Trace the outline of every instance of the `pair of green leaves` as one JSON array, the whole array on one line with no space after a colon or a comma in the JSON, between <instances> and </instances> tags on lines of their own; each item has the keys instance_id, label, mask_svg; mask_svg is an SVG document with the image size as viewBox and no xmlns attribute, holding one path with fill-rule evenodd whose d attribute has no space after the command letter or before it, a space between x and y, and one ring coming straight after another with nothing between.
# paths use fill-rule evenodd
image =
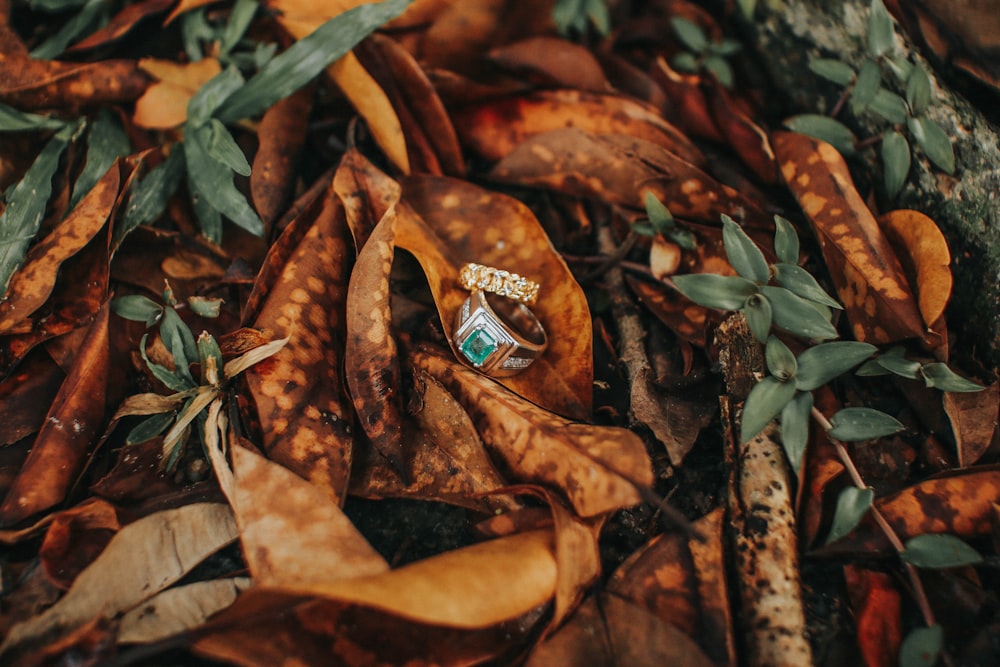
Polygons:
<instances>
[{"instance_id":1,"label":"pair of green leaves","mask_svg":"<svg viewBox=\"0 0 1000 667\"><path fill-rule=\"evenodd\" d=\"M635 233L650 237L660 235L672 241L682 248L688 250L694 250L697 245L696 237L690 230L677 226L675 219L667 207L651 192L647 191L644 196L644 204L647 216L646 221L637 221L632 225L632 229Z\"/></svg>"},{"instance_id":2,"label":"pair of green leaves","mask_svg":"<svg viewBox=\"0 0 1000 667\"><path fill-rule=\"evenodd\" d=\"M828 295L809 273L798 266L799 242L792 224L776 215L775 249L779 262L772 267L754 242L729 216L723 215L723 239L727 257L739 276L723 276L711 274L695 274L675 276L672 283L684 296L705 307L743 312L754 335L762 342L768 339L772 325L788 332L808 339L823 340L837 337L837 333L831 322L830 308L841 308L838 302ZM772 278L777 285L768 284Z\"/></svg>"},{"instance_id":3,"label":"pair of green leaves","mask_svg":"<svg viewBox=\"0 0 1000 667\"><path fill-rule=\"evenodd\" d=\"M605 0L556 0L553 6L551 17L560 34L564 36L585 35L591 26L599 35L607 35L610 30L610 18L608 8Z\"/></svg>"},{"instance_id":4,"label":"pair of green leaves","mask_svg":"<svg viewBox=\"0 0 1000 667\"><path fill-rule=\"evenodd\" d=\"M741 50L741 44L734 40L726 38L714 43L697 24L683 17L671 17L671 25L678 38L689 51L677 53L671 60L672 67L678 71L693 73L707 69L725 88L732 88L734 81L733 69L726 59Z\"/></svg>"},{"instance_id":5,"label":"pair of green leaves","mask_svg":"<svg viewBox=\"0 0 1000 667\"><path fill-rule=\"evenodd\" d=\"M875 376L894 374L908 379L923 380L926 386L935 388L947 392L976 392L986 388L959 375L949 368L947 364L940 362L923 363L905 358L905 349L899 345L860 367L856 373L861 376Z\"/></svg>"}]
</instances>

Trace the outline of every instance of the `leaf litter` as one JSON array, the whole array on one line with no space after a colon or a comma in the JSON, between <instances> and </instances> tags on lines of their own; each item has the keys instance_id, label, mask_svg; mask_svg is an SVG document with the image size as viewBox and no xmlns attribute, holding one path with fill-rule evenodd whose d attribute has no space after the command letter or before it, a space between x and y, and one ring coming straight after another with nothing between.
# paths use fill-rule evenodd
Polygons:
<instances>
[{"instance_id":1,"label":"leaf litter","mask_svg":"<svg viewBox=\"0 0 1000 667\"><path fill-rule=\"evenodd\" d=\"M992 554L1000 499L996 380L965 351L949 349L946 308L953 288L948 243L933 220L917 210L886 210L830 144L769 126L751 83L727 88L711 69L680 71L676 55L701 42L678 34L663 14L642 10L592 44L559 36L546 3L340 2L321 7L298 0L220 5L152 0L131 4L51 60L28 55L55 26L22 35L5 10L0 18L0 132L29 137L35 159L4 161L4 296L0 303L0 413L7 416L0 462L0 539L19 548L3 558L5 608L0 656L25 666L72 654L130 664L171 650L229 664L630 664L733 665L765 655L747 624L794 628L799 583L842 598L832 619L805 618L817 652L828 629L871 664L893 664L917 624L905 611L910 595L883 520L897 539L930 545L959 538ZM717 396L723 312L685 299L672 279L678 274L746 274L749 260L733 255L731 218L765 260L751 272L764 297L782 295L765 274L781 260L781 278L808 272L845 303L839 333L892 348L873 361L895 377L847 377L815 391L821 414L873 403L909 428L899 436L853 444L854 462L846 467L837 442L814 424L798 470L786 471L773 426L738 452L729 411L738 392ZM495 379L464 365L451 333L467 293L457 279L466 261L513 270L542 285L532 310L549 335L545 354L520 374ZM948 637L996 611L990 571L962 562L978 603L940 620ZM871 501L848 526L835 509L852 472L871 482ZM662 4L720 45L724 30L709 11L683 0ZM125 321L110 312L113 299L137 294L152 304L149 322ZM789 217L803 240L801 252L774 241L774 213ZM128 40L154 25L178 37L137 54ZM671 228L649 230L648 196L667 206ZM927 576L924 583L936 601L955 583ZM165 441L185 443L174 460L163 459ZM954 469L931 474L943 447ZM921 562L950 563L931 545ZM801 357L804 343L783 335L792 355ZM897 463L888 473L871 450ZM947 388L929 400L923 384ZM821 547L834 525L840 538Z\"/></svg>"}]
</instances>

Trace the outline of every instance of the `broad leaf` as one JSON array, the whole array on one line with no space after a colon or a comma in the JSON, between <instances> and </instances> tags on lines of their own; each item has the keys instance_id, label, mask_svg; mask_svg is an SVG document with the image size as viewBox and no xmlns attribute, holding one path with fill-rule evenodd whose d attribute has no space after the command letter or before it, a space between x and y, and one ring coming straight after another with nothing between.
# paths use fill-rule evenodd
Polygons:
<instances>
[{"instance_id":1,"label":"broad leaf","mask_svg":"<svg viewBox=\"0 0 1000 667\"><path fill-rule=\"evenodd\" d=\"M894 130L890 130L883 135L881 146L881 156L883 168L883 178L887 196L892 199L898 195L907 178L911 164L910 147L906 138L900 133Z\"/></svg>"},{"instance_id":2,"label":"broad leaf","mask_svg":"<svg viewBox=\"0 0 1000 667\"><path fill-rule=\"evenodd\" d=\"M856 139L852 131L842 123L826 116L815 114L801 114L788 118L783 124L793 131L819 139L833 145L842 155L852 155L855 151Z\"/></svg>"},{"instance_id":3,"label":"broad leaf","mask_svg":"<svg viewBox=\"0 0 1000 667\"><path fill-rule=\"evenodd\" d=\"M881 72L878 65L875 61L867 60L861 67L851 94L851 107L854 114L859 114L871 104L881 86Z\"/></svg>"},{"instance_id":4,"label":"broad leaf","mask_svg":"<svg viewBox=\"0 0 1000 667\"><path fill-rule=\"evenodd\" d=\"M835 59L818 58L810 60L809 65L809 69L814 73L828 80L843 86L850 84L854 79L855 75L855 71L847 64Z\"/></svg>"},{"instance_id":5,"label":"broad leaf","mask_svg":"<svg viewBox=\"0 0 1000 667\"><path fill-rule=\"evenodd\" d=\"M870 440L889 435L900 431L905 428L898 420L887 414L877 410L861 407L842 408L830 420L833 426L829 431L829 435L836 439L847 442Z\"/></svg>"},{"instance_id":6,"label":"broad leaf","mask_svg":"<svg viewBox=\"0 0 1000 667\"><path fill-rule=\"evenodd\" d=\"M723 237L727 257L730 263L740 276L759 284L764 284L768 282L769 276L768 264L763 254L757 246L736 222L730 216L722 215Z\"/></svg>"},{"instance_id":7,"label":"broad leaf","mask_svg":"<svg viewBox=\"0 0 1000 667\"><path fill-rule=\"evenodd\" d=\"M769 301L761 295L756 294L748 298L742 310L751 331L758 341L765 342L770 334L773 317L771 305Z\"/></svg>"},{"instance_id":8,"label":"broad leaf","mask_svg":"<svg viewBox=\"0 0 1000 667\"><path fill-rule=\"evenodd\" d=\"M52 130L62 128L65 123L59 119L20 111L4 104L0 104L0 132L12 132L30 130Z\"/></svg>"},{"instance_id":9,"label":"broad leaf","mask_svg":"<svg viewBox=\"0 0 1000 667\"><path fill-rule=\"evenodd\" d=\"M159 321L163 313L163 306L143 295L126 295L112 300L111 305L112 311L119 316L129 320L143 322L148 328Z\"/></svg>"},{"instance_id":10,"label":"broad leaf","mask_svg":"<svg viewBox=\"0 0 1000 667\"><path fill-rule=\"evenodd\" d=\"M773 376L767 376L754 386L747 398L743 410L740 440L745 443L754 437L785 408L794 397L796 390L793 382L784 382Z\"/></svg>"},{"instance_id":11,"label":"broad leaf","mask_svg":"<svg viewBox=\"0 0 1000 667\"><path fill-rule=\"evenodd\" d=\"M920 373L924 378L927 385L947 392L975 392L982 391L985 387L960 376L950 369L945 363L939 362L924 364L920 369Z\"/></svg>"},{"instance_id":12,"label":"broad leaf","mask_svg":"<svg viewBox=\"0 0 1000 667\"><path fill-rule=\"evenodd\" d=\"M285 51L272 59L254 76L227 99L216 115L224 124L259 114L281 99L293 93L317 76L326 66L340 58L378 27L402 13L410 3L410 0L385 0L384 2L367 4L353 8L329 20L309 35L299 40Z\"/></svg>"},{"instance_id":13,"label":"broad leaf","mask_svg":"<svg viewBox=\"0 0 1000 667\"><path fill-rule=\"evenodd\" d=\"M823 340L837 337L837 332L827 317L822 314L811 304L785 288L772 286L764 286L760 290L772 305L774 324L791 333L810 339Z\"/></svg>"},{"instance_id":14,"label":"broad leaf","mask_svg":"<svg viewBox=\"0 0 1000 667\"><path fill-rule=\"evenodd\" d=\"M874 491L870 489L860 489L854 486L843 489L838 497L832 525L826 541L827 545L848 534L856 526L871 507L874 499Z\"/></svg>"},{"instance_id":15,"label":"broad leaf","mask_svg":"<svg viewBox=\"0 0 1000 667\"><path fill-rule=\"evenodd\" d=\"M702 29L694 22L685 18L675 16L670 19L671 25L676 35L687 48L696 53L701 53L706 50L709 44L708 39Z\"/></svg>"},{"instance_id":16,"label":"broad leaf","mask_svg":"<svg viewBox=\"0 0 1000 667\"><path fill-rule=\"evenodd\" d=\"M654 232L661 233L665 233L675 225L675 220L667 207L652 192L647 191L644 196L644 204L647 216Z\"/></svg>"},{"instance_id":17,"label":"broad leaf","mask_svg":"<svg viewBox=\"0 0 1000 667\"><path fill-rule=\"evenodd\" d=\"M872 344L850 341L836 341L811 347L800 354L798 358L798 372L796 376L796 387L802 391L813 391L856 366L876 352L877 348Z\"/></svg>"},{"instance_id":18,"label":"broad leaf","mask_svg":"<svg viewBox=\"0 0 1000 667\"><path fill-rule=\"evenodd\" d=\"M775 227L775 236L774 245L775 251L780 262L791 265L797 265L800 245L798 235L791 223L786 219L778 215L774 215Z\"/></svg>"},{"instance_id":19,"label":"broad leaf","mask_svg":"<svg viewBox=\"0 0 1000 667\"><path fill-rule=\"evenodd\" d=\"M179 147L174 149L163 163L158 165L135 185L123 214L115 227L114 238L116 245L138 226L151 223L163 213L171 197L179 185L185 169L184 152Z\"/></svg>"},{"instance_id":20,"label":"broad leaf","mask_svg":"<svg viewBox=\"0 0 1000 667\"><path fill-rule=\"evenodd\" d=\"M908 115L908 111L906 103L902 97L883 88L880 88L868 106L868 110L877 114L892 123L899 124L906 122Z\"/></svg>"},{"instance_id":21,"label":"broad leaf","mask_svg":"<svg viewBox=\"0 0 1000 667\"><path fill-rule=\"evenodd\" d=\"M905 544L905 549L900 555L903 560L917 567L937 569L946 569L981 563L983 559L981 555L964 541L950 534L924 534L909 539Z\"/></svg>"},{"instance_id":22,"label":"broad leaf","mask_svg":"<svg viewBox=\"0 0 1000 667\"><path fill-rule=\"evenodd\" d=\"M808 443L811 412L813 405L813 393L799 391L781 412L781 434L782 444L791 465L793 472L796 473L801 469L806 447Z\"/></svg>"},{"instance_id":23,"label":"broad leaf","mask_svg":"<svg viewBox=\"0 0 1000 667\"><path fill-rule=\"evenodd\" d=\"M733 276L724 276L713 274L691 274L672 277L673 284L683 295L698 304L706 307L732 311L742 308L748 298L758 292L758 286L745 278Z\"/></svg>"},{"instance_id":24,"label":"broad leaf","mask_svg":"<svg viewBox=\"0 0 1000 667\"><path fill-rule=\"evenodd\" d=\"M205 83L191 99L188 104L187 111L187 124L189 128L197 127L207 122L227 100L237 91L245 89L245 80L237 68L233 66L229 66ZM184 132L187 136L189 130Z\"/></svg>"},{"instance_id":25,"label":"broad leaf","mask_svg":"<svg viewBox=\"0 0 1000 667\"><path fill-rule=\"evenodd\" d=\"M218 212L256 236L262 236L264 229L261 220L250 206L243 194L238 191L232 181L233 173L227 165L214 158L210 150L211 136L212 132L209 126L203 126L192 129L185 138L184 149L190 185L194 188L196 195Z\"/></svg>"},{"instance_id":26,"label":"broad leaf","mask_svg":"<svg viewBox=\"0 0 1000 667\"><path fill-rule=\"evenodd\" d=\"M884 370L900 376L911 379L920 379L921 363L905 358L905 348L897 347L875 359L874 363Z\"/></svg>"},{"instance_id":27,"label":"broad leaf","mask_svg":"<svg viewBox=\"0 0 1000 667\"><path fill-rule=\"evenodd\" d=\"M876 58L891 51L895 35L892 20L882 0L872 0L868 26L868 41L869 53Z\"/></svg>"},{"instance_id":28,"label":"broad leaf","mask_svg":"<svg viewBox=\"0 0 1000 667\"><path fill-rule=\"evenodd\" d=\"M209 120L208 125L210 131L207 146L208 152L218 161L228 166L232 171L243 176L249 176L251 172L251 167L245 156L233 137L221 122L214 118Z\"/></svg>"},{"instance_id":29,"label":"broad leaf","mask_svg":"<svg viewBox=\"0 0 1000 667\"><path fill-rule=\"evenodd\" d=\"M937 663L943 647L944 637L943 628L939 625L929 627L917 628L909 633L900 645L899 654L899 667L934 667Z\"/></svg>"},{"instance_id":30,"label":"broad leaf","mask_svg":"<svg viewBox=\"0 0 1000 667\"><path fill-rule=\"evenodd\" d=\"M703 63L704 68L712 74L723 87L728 88L732 88L734 81L734 75L732 69L727 60L721 56L717 55L710 55L704 58Z\"/></svg>"},{"instance_id":31,"label":"broad leaf","mask_svg":"<svg viewBox=\"0 0 1000 667\"><path fill-rule=\"evenodd\" d=\"M774 279L778 284L804 299L836 309L843 309L842 305L825 291L810 273L797 265L782 262L774 266Z\"/></svg>"},{"instance_id":32,"label":"broad leaf","mask_svg":"<svg viewBox=\"0 0 1000 667\"><path fill-rule=\"evenodd\" d=\"M912 70L906 82L906 100L910 107L912 113L917 116L922 115L926 110L930 102L931 90L931 82L927 71L922 65L917 65Z\"/></svg>"},{"instance_id":33,"label":"broad leaf","mask_svg":"<svg viewBox=\"0 0 1000 667\"><path fill-rule=\"evenodd\" d=\"M772 336L766 339L765 354L767 367L771 374L783 381L787 381L796 378L798 365L795 357L791 350L778 337Z\"/></svg>"},{"instance_id":34,"label":"broad leaf","mask_svg":"<svg viewBox=\"0 0 1000 667\"><path fill-rule=\"evenodd\" d=\"M938 124L929 118L922 116L907 118L907 125L914 138L929 160L940 169L949 174L953 174L955 169L955 159L952 145L948 136Z\"/></svg>"},{"instance_id":35,"label":"broad leaf","mask_svg":"<svg viewBox=\"0 0 1000 667\"><path fill-rule=\"evenodd\" d=\"M149 416L131 429L126 438L126 444L131 445L140 444L160 435L169 428L176 418L176 412L170 411Z\"/></svg>"}]
</instances>

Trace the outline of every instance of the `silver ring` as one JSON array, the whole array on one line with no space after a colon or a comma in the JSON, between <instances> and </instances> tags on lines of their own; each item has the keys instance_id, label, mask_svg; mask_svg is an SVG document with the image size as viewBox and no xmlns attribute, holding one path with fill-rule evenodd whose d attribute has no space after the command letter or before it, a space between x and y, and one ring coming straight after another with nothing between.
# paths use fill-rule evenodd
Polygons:
<instances>
[{"instance_id":1,"label":"silver ring","mask_svg":"<svg viewBox=\"0 0 1000 667\"><path fill-rule=\"evenodd\" d=\"M547 347L547 337L543 327L531 310L521 303L476 289L462 305L456 318L453 340L462 361L485 374L497 377L511 376L527 368Z\"/></svg>"}]
</instances>

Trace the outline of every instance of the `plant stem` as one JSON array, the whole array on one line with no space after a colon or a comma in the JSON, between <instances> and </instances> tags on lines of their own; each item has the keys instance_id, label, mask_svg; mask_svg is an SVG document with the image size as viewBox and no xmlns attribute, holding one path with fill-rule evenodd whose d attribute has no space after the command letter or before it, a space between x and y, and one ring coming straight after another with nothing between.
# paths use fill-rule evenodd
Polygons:
<instances>
[{"instance_id":1,"label":"plant stem","mask_svg":"<svg viewBox=\"0 0 1000 667\"><path fill-rule=\"evenodd\" d=\"M814 406L811 411L812 416L825 430L829 439L834 445L840 459L856 487L863 490L868 488L851 458L846 446L843 442L830 436L829 431L834 427L821 411ZM936 626L936 621L920 577L917 568L906 561L902 561L913 589L913 593L925 622L929 626ZM870 509L873 519L885 535L894 549L900 554L905 550L905 545L885 517L873 504Z\"/></svg>"}]
</instances>

